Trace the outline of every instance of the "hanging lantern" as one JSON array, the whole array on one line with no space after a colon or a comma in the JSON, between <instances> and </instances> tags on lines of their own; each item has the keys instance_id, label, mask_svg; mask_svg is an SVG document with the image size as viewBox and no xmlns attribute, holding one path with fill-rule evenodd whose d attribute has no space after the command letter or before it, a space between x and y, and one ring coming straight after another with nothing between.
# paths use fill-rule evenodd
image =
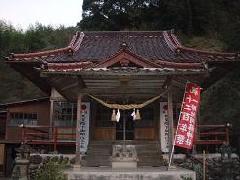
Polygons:
<instances>
[{"instance_id":1,"label":"hanging lantern","mask_svg":"<svg viewBox=\"0 0 240 180\"><path fill-rule=\"evenodd\" d=\"M139 109L137 109L136 114L135 120L140 120L141 118L140 114Z\"/></svg>"},{"instance_id":2,"label":"hanging lantern","mask_svg":"<svg viewBox=\"0 0 240 180\"><path fill-rule=\"evenodd\" d=\"M115 123L116 119L116 112L114 108L113 110L111 118L111 121L114 121Z\"/></svg>"}]
</instances>

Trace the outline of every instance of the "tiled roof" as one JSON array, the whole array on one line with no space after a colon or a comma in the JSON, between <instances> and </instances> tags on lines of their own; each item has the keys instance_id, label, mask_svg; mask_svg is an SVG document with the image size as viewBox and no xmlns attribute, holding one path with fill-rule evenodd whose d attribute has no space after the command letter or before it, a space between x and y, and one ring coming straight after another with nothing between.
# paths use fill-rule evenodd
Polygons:
<instances>
[{"instance_id":1,"label":"tiled roof","mask_svg":"<svg viewBox=\"0 0 240 180\"><path fill-rule=\"evenodd\" d=\"M202 51L189 48L183 47L173 32L174 31L144 31L146 32L134 31L130 32L126 31L110 31L108 32L88 32L76 33L69 45L65 48L41 52L25 54L12 54L7 61L33 61L56 62L82 62L86 61L99 62L107 59L117 53L122 47L122 45L127 46L128 50L137 55L146 59L158 62L161 61L179 63L195 63L227 61L234 61L240 58L240 53L215 53Z\"/></svg>"}]
</instances>

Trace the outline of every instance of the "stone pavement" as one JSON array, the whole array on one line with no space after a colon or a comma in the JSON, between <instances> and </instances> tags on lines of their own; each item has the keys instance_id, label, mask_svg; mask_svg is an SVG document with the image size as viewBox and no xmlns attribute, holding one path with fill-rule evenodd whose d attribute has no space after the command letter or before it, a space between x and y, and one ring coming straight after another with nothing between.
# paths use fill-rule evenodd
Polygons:
<instances>
[{"instance_id":1,"label":"stone pavement","mask_svg":"<svg viewBox=\"0 0 240 180\"><path fill-rule=\"evenodd\" d=\"M145 167L133 169L114 169L107 167L94 167L90 168L82 167L83 168L73 170L73 169L64 172L67 174L69 180L181 180L188 179L195 180L196 176L194 171L186 170L187 169L178 168L171 170L167 170L167 168L165 167Z\"/></svg>"}]
</instances>

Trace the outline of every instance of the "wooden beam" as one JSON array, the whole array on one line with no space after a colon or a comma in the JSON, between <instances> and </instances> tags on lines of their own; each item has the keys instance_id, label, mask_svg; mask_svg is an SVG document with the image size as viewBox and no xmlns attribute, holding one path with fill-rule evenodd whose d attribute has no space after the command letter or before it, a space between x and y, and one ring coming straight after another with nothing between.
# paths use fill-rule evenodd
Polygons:
<instances>
[{"instance_id":1,"label":"wooden beam","mask_svg":"<svg viewBox=\"0 0 240 180\"><path fill-rule=\"evenodd\" d=\"M74 82L76 83L73 83L63 87L62 89L61 87L61 91L64 91L68 89L73 88L77 86L78 86L78 82Z\"/></svg>"},{"instance_id":2,"label":"wooden beam","mask_svg":"<svg viewBox=\"0 0 240 180\"><path fill-rule=\"evenodd\" d=\"M86 85L81 76L77 76L78 82L77 80L78 84L78 87L82 89L87 87L86 86Z\"/></svg>"},{"instance_id":3,"label":"wooden beam","mask_svg":"<svg viewBox=\"0 0 240 180\"><path fill-rule=\"evenodd\" d=\"M118 89L125 92L129 90L134 90L138 91L140 89L148 89L150 90L155 89L157 92L157 89L160 89L161 87L160 85L150 86L143 85L133 86L119 86L115 85L117 86L112 85L108 84L110 85L105 84L104 86L93 86L89 85L87 86L89 90L90 89Z\"/></svg>"},{"instance_id":4,"label":"wooden beam","mask_svg":"<svg viewBox=\"0 0 240 180\"><path fill-rule=\"evenodd\" d=\"M160 94L159 89L159 88L141 88L123 88L118 87L114 88L88 88L79 90L80 92L84 94L86 93L95 94L127 94L135 94L133 93L140 94L157 94L155 95ZM75 92L79 91L76 89L75 88Z\"/></svg>"},{"instance_id":5,"label":"wooden beam","mask_svg":"<svg viewBox=\"0 0 240 180\"><path fill-rule=\"evenodd\" d=\"M176 87L181 89L185 89L185 85L186 83L179 82L178 80L172 79L172 85Z\"/></svg>"},{"instance_id":6,"label":"wooden beam","mask_svg":"<svg viewBox=\"0 0 240 180\"><path fill-rule=\"evenodd\" d=\"M83 79L85 83L119 83L121 82L119 78L111 77L111 80L110 78L108 79L102 79L98 78L96 79L97 78L93 79ZM135 78L137 79L130 79L129 82L131 83L135 82L134 83L142 84L140 83L162 83L166 80L164 79L151 79L149 78L141 79Z\"/></svg>"},{"instance_id":7,"label":"wooden beam","mask_svg":"<svg viewBox=\"0 0 240 180\"><path fill-rule=\"evenodd\" d=\"M54 126L53 120L53 116L54 108L53 110L54 106L54 99L53 101L50 97L50 109L49 122L49 126L52 127ZM53 128L50 128L49 133L50 138L52 139L53 137L52 138L53 132Z\"/></svg>"},{"instance_id":8,"label":"wooden beam","mask_svg":"<svg viewBox=\"0 0 240 180\"><path fill-rule=\"evenodd\" d=\"M167 76L165 81L164 82L162 86L162 89L167 89L170 84L171 84L172 78L171 76Z\"/></svg>"},{"instance_id":9,"label":"wooden beam","mask_svg":"<svg viewBox=\"0 0 240 180\"><path fill-rule=\"evenodd\" d=\"M168 90L168 123L169 135L168 133L169 139L169 160L170 162L171 154L172 150L174 141L174 134L173 130L174 126L173 121L173 98L172 87L173 86L169 85Z\"/></svg>"},{"instance_id":10,"label":"wooden beam","mask_svg":"<svg viewBox=\"0 0 240 180\"><path fill-rule=\"evenodd\" d=\"M107 80L113 81L111 80L120 81L123 79L129 79L129 81L133 81L131 80L137 81L135 80L141 81L145 80L152 81L164 81L166 76L149 76L131 75L133 76L129 75L111 75L113 76L105 75L103 75L105 74L96 76L90 75L81 75L81 77L82 77L84 81L98 80L102 80L109 81Z\"/></svg>"},{"instance_id":11,"label":"wooden beam","mask_svg":"<svg viewBox=\"0 0 240 180\"><path fill-rule=\"evenodd\" d=\"M197 75L206 74L206 71L146 71L130 72L132 71L127 72L123 72L121 71L117 72L111 71L80 71L76 72L41 72L42 76L44 76L50 74L57 74L72 75L91 76L98 76L100 77L109 76L110 79L110 76L127 76L131 77L144 76L154 77L159 76L178 75Z\"/></svg>"},{"instance_id":12,"label":"wooden beam","mask_svg":"<svg viewBox=\"0 0 240 180\"><path fill-rule=\"evenodd\" d=\"M61 86L60 88L58 84L57 84L49 78L47 79L48 83L52 86L51 87L56 89L56 91L57 91L66 99L70 100L69 95L68 97L68 93L67 95L64 91L61 91Z\"/></svg>"}]
</instances>

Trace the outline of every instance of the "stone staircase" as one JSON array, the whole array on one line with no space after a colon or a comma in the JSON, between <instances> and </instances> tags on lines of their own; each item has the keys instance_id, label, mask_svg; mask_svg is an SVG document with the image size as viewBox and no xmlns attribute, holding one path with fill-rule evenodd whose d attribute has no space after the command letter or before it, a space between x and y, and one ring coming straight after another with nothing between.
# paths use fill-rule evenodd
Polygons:
<instances>
[{"instance_id":1,"label":"stone staircase","mask_svg":"<svg viewBox=\"0 0 240 180\"><path fill-rule=\"evenodd\" d=\"M123 144L123 141L94 141L89 144L89 146L88 151L86 156L84 157L83 158L82 165L86 167L94 167L105 166L110 167L111 165L112 145L115 144ZM157 167L165 165L161 154L159 142L155 141L126 141L126 144L130 144L135 145L137 153L138 159L139 159L138 164L139 167L148 166Z\"/></svg>"},{"instance_id":2,"label":"stone staircase","mask_svg":"<svg viewBox=\"0 0 240 180\"><path fill-rule=\"evenodd\" d=\"M86 167L92 167L107 166L111 166L112 145L112 141L93 141L89 143L87 154L83 159L82 165Z\"/></svg>"},{"instance_id":3,"label":"stone staircase","mask_svg":"<svg viewBox=\"0 0 240 180\"><path fill-rule=\"evenodd\" d=\"M155 141L140 141L142 142L137 142L135 146L136 147L137 155L139 160L138 162L138 166L142 167L145 166L149 166L156 167L163 166L164 164L164 163L161 152L160 147L160 146L159 142Z\"/></svg>"}]
</instances>

